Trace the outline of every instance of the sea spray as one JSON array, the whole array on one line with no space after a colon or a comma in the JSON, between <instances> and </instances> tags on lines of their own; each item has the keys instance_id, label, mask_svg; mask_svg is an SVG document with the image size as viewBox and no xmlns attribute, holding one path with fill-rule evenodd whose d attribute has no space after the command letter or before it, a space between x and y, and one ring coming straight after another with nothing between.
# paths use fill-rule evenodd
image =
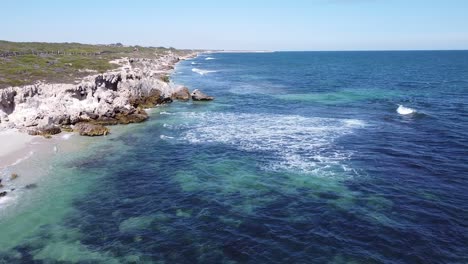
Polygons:
<instances>
[{"instance_id":1,"label":"sea spray","mask_svg":"<svg viewBox=\"0 0 468 264\"><path fill-rule=\"evenodd\" d=\"M411 108L406 107L402 105L399 105L396 111L397 111L398 114L403 115L408 115L412 114L416 112L417 111Z\"/></svg>"}]
</instances>

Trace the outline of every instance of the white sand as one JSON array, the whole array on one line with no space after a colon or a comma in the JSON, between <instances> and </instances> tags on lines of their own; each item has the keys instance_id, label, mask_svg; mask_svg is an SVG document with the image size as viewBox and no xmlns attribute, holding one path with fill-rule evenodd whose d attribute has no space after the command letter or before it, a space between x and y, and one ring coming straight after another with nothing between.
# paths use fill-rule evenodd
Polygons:
<instances>
[{"instance_id":1,"label":"white sand","mask_svg":"<svg viewBox=\"0 0 468 264\"><path fill-rule=\"evenodd\" d=\"M0 131L0 168L10 165L12 161L17 159L18 154L26 152L31 143L36 137L31 136L25 133L21 133L17 131L13 130L8 130L6 131Z\"/></svg>"}]
</instances>

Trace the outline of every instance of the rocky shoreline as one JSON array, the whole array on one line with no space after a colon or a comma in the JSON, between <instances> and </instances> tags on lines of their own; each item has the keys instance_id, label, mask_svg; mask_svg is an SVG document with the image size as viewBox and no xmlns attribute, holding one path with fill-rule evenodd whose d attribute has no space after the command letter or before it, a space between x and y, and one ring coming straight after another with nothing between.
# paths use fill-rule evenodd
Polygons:
<instances>
[{"instance_id":1,"label":"rocky shoreline","mask_svg":"<svg viewBox=\"0 0 468 264\"><path fill-rule=\"evenodd\" d=\"M199 53L193 53L180 57L171 52L169 52L157 59L133 58L122 58L111 62L121 66L117 70L109 71L103 74L90 75L72 84L56 84L39 82L35 84L18 87L10 87L0 90L0 130L15 129L33 135L41 135L47 137L65 131L74 131L85 136L96 136L109 134L108 125L127 124L145 121L148 117L144 109L171 102L175 100L213 100L196 89L191 95L188 88L174 85L169 82L169 76L172 72L176 63L183 60L195 57Z\"/></svg>"},{"instance_id":2,"label":"rocky shoreline","mask_svg":"<svg viewBox=\"0 0 468 264\"><path fill-rule=\"evenodd\" d=\"M154 107L158 105L170 103L174 100L185 101L203 101L215 99L197 90L191 92L187 87L175 85L169 82L169 76L174 69L175 64L182 60L196 57L198 53L192 53L180 58L171 52L157 59L142 59L122 58L112 62L119 64L120 68L103 74L90 75L78 81L74 84L56 84L40 82L32 85L0 89L0 141L7 141L16 147L25 143L26 134L50 138L54 135L63 132L74 132L82 136L101 136L110 133L108 126L143 122L149 118L145 109ZM12 165L6 165L13 160L22 160L14 155L15 149L11 147L3 146L11 150L4 150L0 156L5 158L4 163L0 162L0 169L8 169L0 173L0 201L4 201L6 197L18 187L29 189L35 188L37 184L26 179L24 183L12 183L17 181L18 175ZM54 137L52 141L55 149L57 142ZM39 138L45 145L47 140ZM30 144L27 151L31 151Z\"/></svg>"}]
</instances>

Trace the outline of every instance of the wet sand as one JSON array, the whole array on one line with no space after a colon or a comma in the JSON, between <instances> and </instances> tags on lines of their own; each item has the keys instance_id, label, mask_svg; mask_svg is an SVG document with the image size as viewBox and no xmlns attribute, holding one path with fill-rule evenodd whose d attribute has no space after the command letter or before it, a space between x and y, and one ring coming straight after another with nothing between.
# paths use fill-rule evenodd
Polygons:
<instances>
[{"instance_id":1,"label":"wet sand","mask_svg":"<svg viewBox=\"0 0 468 264\"><path fill-rule=\"evenodd\" d=\"M41 141L43 138L31 136L25 133L23 133L13 130L9 130L5 131L0 131L0 168L4 168L13 164L18 160L27 155L36 142Z\"/></svg>"}]
</instances>

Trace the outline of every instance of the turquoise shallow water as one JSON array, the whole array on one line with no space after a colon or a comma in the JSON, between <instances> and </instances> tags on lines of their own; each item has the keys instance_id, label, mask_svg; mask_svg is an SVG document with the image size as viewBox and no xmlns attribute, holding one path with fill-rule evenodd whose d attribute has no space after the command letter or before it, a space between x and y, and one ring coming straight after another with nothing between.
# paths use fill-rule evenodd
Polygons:
<instances>
[{"instance_id":1,"label":"turquoise shallow water","mask_svg":"<svg viewBox=\"0 0 468 264\"><path fill-rule=\"evenodd\" d=\"M43 175L36 189L22 192L18 206L5 211L0 220L0 259L8 263L361 263L462 263L467 261L467 146L468 52L312 52L308 53L216 54L204 55L178 65L172 80L215 96L216 100L208 103L178 102L153 109L150 121L142 124L116 128L111 136L99 139L81 139L79 150L69 150L45 163L39 158L30 166ZM414 109L413 114L403 115L397 112L399 104Z\"/></svg>"}]
</instances>

